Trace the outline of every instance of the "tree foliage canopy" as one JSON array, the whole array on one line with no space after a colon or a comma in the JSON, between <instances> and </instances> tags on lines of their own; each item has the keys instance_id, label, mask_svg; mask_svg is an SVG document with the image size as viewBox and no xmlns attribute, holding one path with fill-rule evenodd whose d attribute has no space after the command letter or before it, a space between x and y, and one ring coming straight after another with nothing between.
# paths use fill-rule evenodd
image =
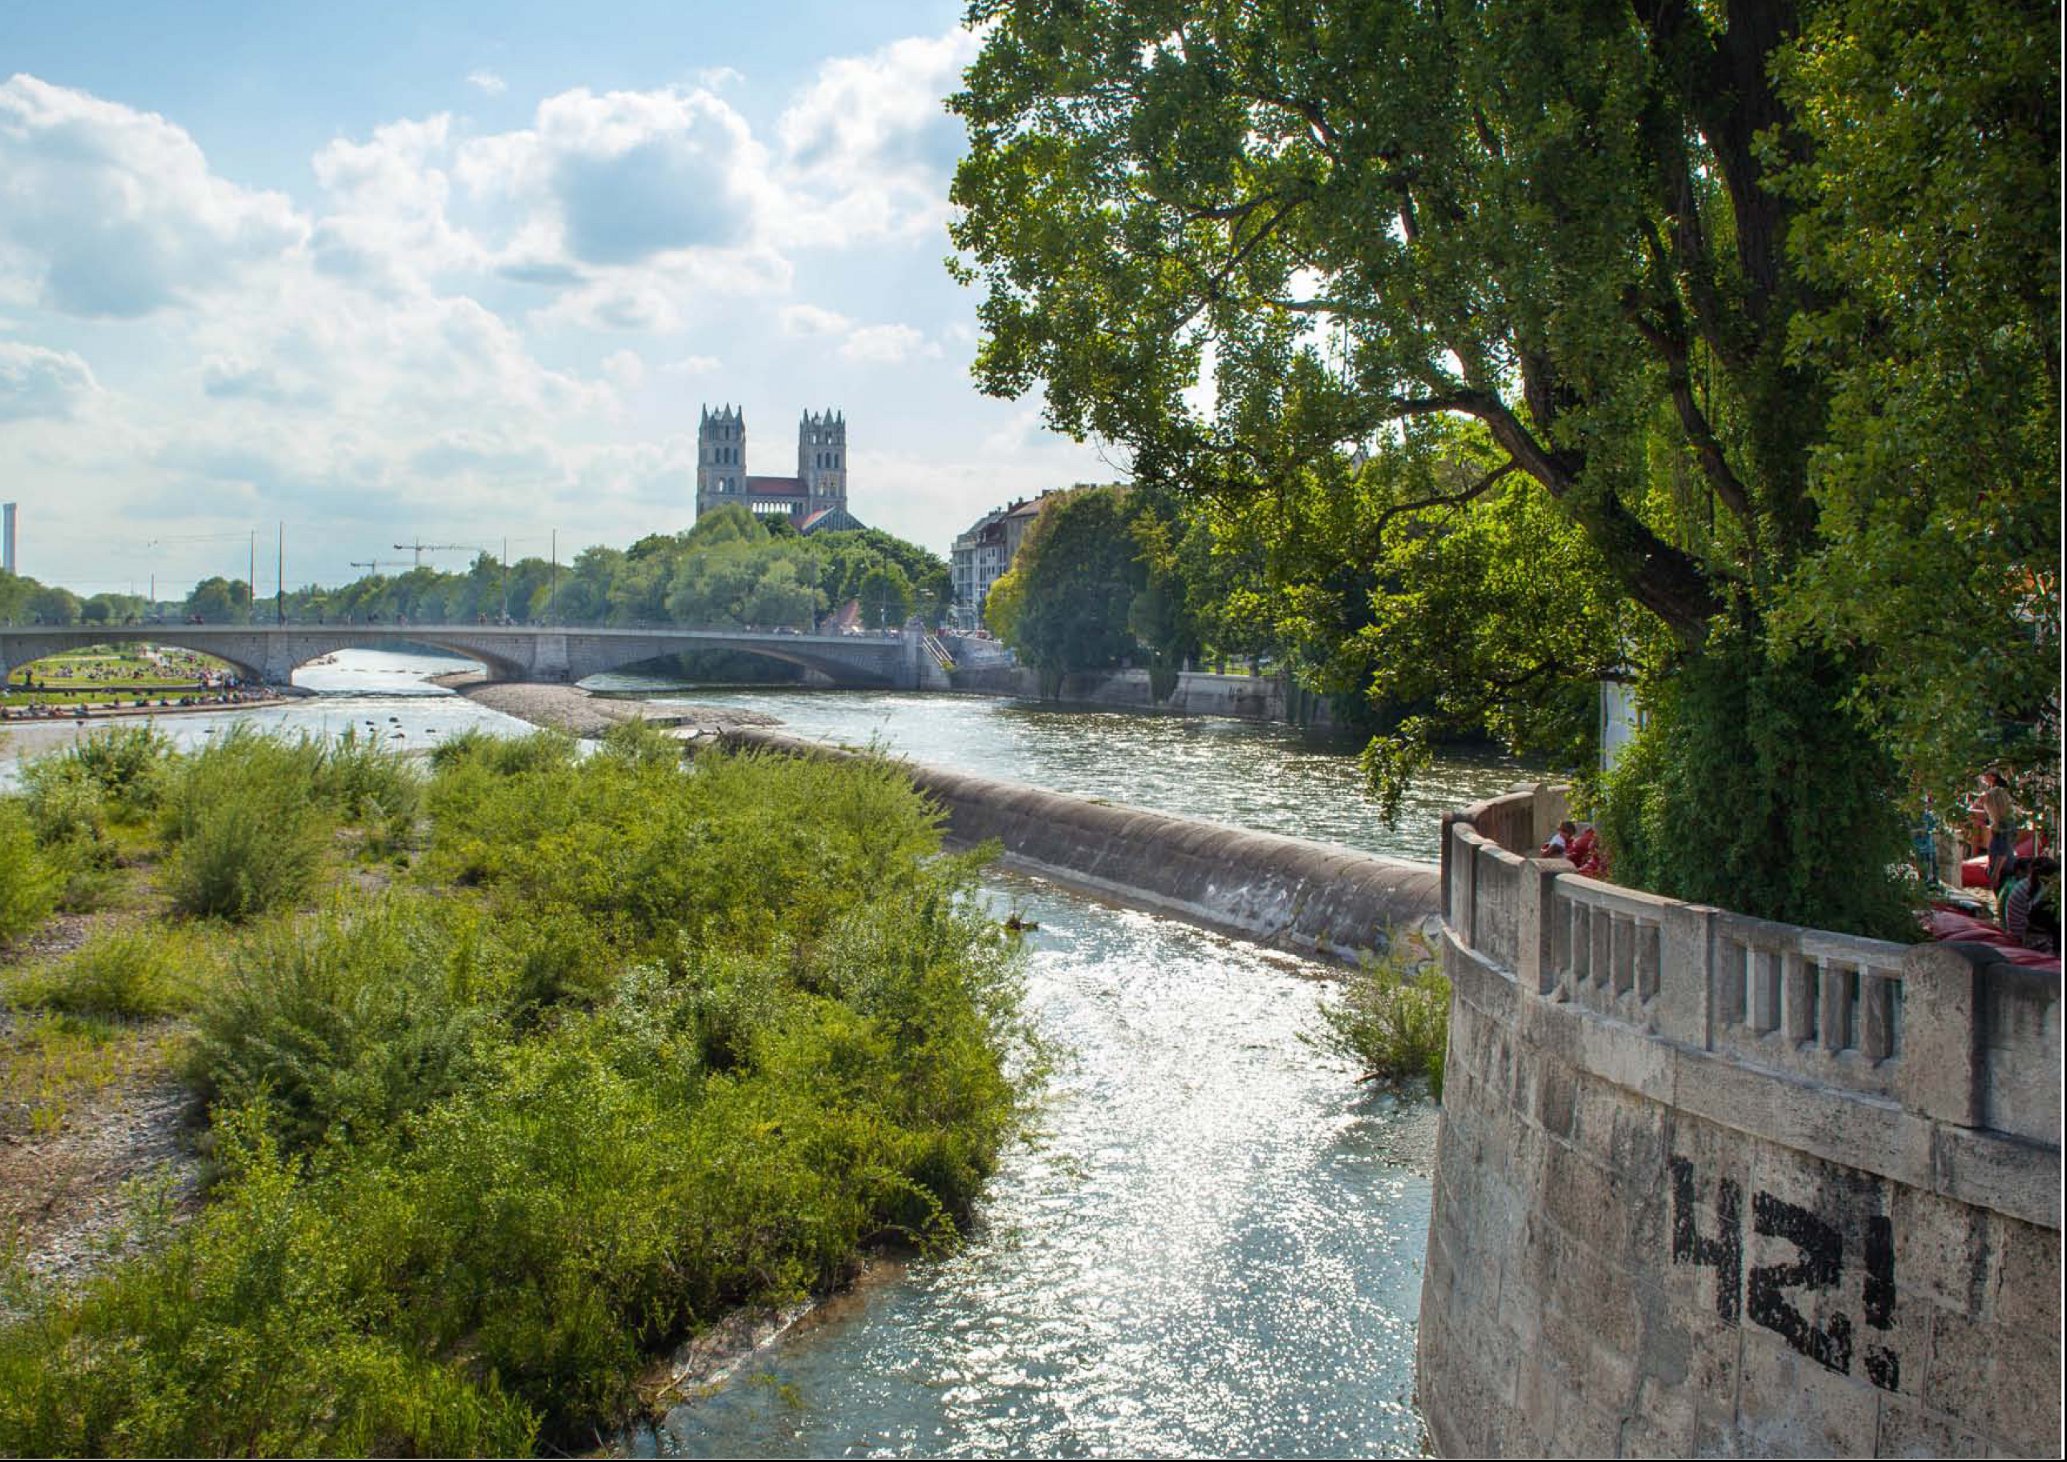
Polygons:
<instances>
[{"instance_id":1,"label":"tree foliage canopy","mask_svg":"<svg viewBox=\"0 0 2067 1462\"><path fill-rule=\"evenodd\" d=\"M979 381L1001 396L1044 388L1053 425L1128 446L1138 482L1270 504L1282 524L1308 495L1352 504L1345 534L1373 581L1332 591L1389 660L1421 666L1435 719L1522 734L1613 659L1628 657L1660 687L1724 640L1740 675L1799 664L1788 684L1827 696L1816 760L1868 778L1867 734L1899 755L1900 774L1939 787L2043 714L2057 653L2058 103L2051 7L2012 0L1481 1L1450 4L977 0L986 43L954 105L972 143L954 184L961 275L984 288ZM1801 769L1779 758L1748 803L1784 822ZM1704 733L1680 744L1693 769L1729 737ZM1743 698L1703 693L1682 703L1724 714Z\"/></svg>"}]
</instances>

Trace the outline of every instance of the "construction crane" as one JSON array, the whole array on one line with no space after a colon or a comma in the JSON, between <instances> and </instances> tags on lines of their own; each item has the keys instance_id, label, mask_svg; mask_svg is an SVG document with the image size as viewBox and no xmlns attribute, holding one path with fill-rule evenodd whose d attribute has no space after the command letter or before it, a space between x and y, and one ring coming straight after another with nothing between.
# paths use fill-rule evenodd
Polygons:
<instances>
[{"instance_id":1,"label":"construction crane","mask_svg":"<svg viewBox=\"0 0 2067 1462\"><path fill-rule=\"evenodd\" d=\"M451 551L486 552L486 550L473 545L445 544L430 544L419 541L411 543L398 543L391 546L396 550L412 550L414 554L414 566L420 567L423 552Z\"/></svg>"},{"instance_id":2,"label":"construction crane","mask_svg":"<svg viewBox=\"0 0 2067 1462\"><path fill-rule=\"evenodd\" d=\"M381 561L376 558L368 561L348 561L348 566L368 568L372 575L379 576L384 562L391 567L400 565L398 560Z\"/></svg>"}]
</instances>

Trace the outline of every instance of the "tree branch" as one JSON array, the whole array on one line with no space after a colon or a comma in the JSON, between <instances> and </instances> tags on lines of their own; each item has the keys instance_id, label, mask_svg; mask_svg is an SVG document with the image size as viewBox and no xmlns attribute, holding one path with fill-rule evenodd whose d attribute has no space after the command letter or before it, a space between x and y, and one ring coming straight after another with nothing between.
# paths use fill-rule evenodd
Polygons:
<instances>
[{"instance_id":1,"label":"tree branch","mask_svg":"<svg viewBox=\"0 0 2067 1462\"><path fill-rule=\"evenodd\" d=\"M1388 526L1393 519L1406 513L1434 507L1450 507L1461 506L1481 496L1505 476L1519 470L1519 465L1511 459L1459 493L1439 494L1423 499L1393 505L1382 512L1374 526L1374 531L1381 540Z\"/></svg>"}]
</instances>

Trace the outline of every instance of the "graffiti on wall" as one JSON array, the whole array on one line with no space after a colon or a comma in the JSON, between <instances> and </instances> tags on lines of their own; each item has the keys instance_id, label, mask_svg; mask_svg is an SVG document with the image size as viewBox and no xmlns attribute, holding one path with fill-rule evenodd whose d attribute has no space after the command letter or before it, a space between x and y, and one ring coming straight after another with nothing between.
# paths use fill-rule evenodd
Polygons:
<instances>
[{"instance_id":1,"label":"graffiti on wall","mask_svg":"<svg viewBox=\"0 0 2067 1462\"><path fill-rule=\"evenodd\" d=\"M1692 1160L1677 1155L1670 1159L1672 1186L1672 1262L1714 1269L1717 1318L1735 1327L1742 1317L1781 1336L1794 1350L1832 1371L1850 1376L1856 1355L1868 1379L1880 1389L1893 1390L1899 1386L1899 1357L1891 1348L1869 1339L1861 1345L1849 1314L1833 1311L1819 1323L1796 1304L1796 1299L1839 1289L1846 1266L1842 1230L1823 1216L1767 1192L1754 1193L1750 1204L1753 1233L1791 1243L1796 1255L1792 1261L1744 1268L1743 1206L1740 1186L1726 1177L1716 1182L1713 1234L1701 1233L1696 1209L1697 1187ZM1894 1246L1890 1220L1873 1215L1866 1220L1863 1242L1860 1318L1869 1331L1887 1332L1893 1328L1895 1303Z\"/></svg>"}]
</instances>

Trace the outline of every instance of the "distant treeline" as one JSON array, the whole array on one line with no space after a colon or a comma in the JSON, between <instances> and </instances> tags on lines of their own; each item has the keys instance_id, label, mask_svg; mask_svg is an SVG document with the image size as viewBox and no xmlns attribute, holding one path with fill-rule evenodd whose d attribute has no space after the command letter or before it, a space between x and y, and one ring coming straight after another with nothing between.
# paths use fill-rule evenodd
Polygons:
<instances>
[{"instance_id":1,"label":"distant treeline","mask_svg":"<svg viewBox=\"0 0 2067 1462\"><path fill-rule=\"evenodd\" d=\"M688 532L648 535L624 549L593 545L559 566L535 555L506 564L484 551L464 570L446 572L424 565L398 575L369 574L341 587L304 586L255 607L260 623L282 613L289 622L368 622L457 623L513 621L590 625L659 623L811 627L818 618L856 601L866 625L897 625L914 613L936 623L952 601L947 563L924 548L875 529L798 536L786 521L765 522L732 505L706 515ZM250 584L217 576L202 580L183 600L152 603L141 595L97 594L88 599L25 576L0 573L0 623L120 624L167 618L240 623L255 617Z\"/></svg>"}]
</instances>

